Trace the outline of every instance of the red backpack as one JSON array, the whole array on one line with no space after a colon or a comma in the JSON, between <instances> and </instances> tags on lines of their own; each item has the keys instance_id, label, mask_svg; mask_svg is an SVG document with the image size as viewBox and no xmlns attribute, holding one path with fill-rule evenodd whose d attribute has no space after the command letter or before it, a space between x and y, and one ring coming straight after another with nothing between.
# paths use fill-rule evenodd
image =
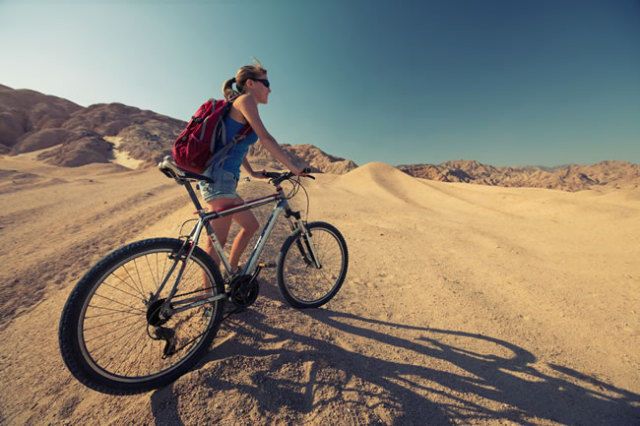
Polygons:
<instances>
[{"instance_id":1,"label":"red backpack","mask_svg":"<svg viewBox=\"0 0 640 426\"><path fill-rule=\"evenodd\" d=\"M248 123L236 134L232 141L227 141L224 120L230 109L232 101L210 99L199 107L185 128L179 135L175 141L172 150L172 155L178 167L196 173L201 174L214 161L219 162L223 161L225 155L233 145L246 137L252 129Z\"/></svg>"}]
</instances>

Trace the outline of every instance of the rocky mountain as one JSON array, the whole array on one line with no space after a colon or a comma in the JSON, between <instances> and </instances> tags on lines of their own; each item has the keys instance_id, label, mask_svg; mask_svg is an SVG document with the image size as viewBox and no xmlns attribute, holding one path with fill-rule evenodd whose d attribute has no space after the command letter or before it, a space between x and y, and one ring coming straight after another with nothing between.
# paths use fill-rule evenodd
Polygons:
<instances>
[{"instance_id":1,"label":"rocky mountain","mask_svg":"<svg viewBox=\"0 0 640 426\"><path fill-rule=\"evenodd\" d=\"M122 136L123 143L120 148L135 158L144 161L147 165L155 164L166 151L184 123L178 120L147 110L143 110L118 103L96 104L85 108L64 99L25 89L14 90L6 86L0 86L0 153L16 154L51 148L38 157L57 166L76 166L96 162L109 162L113 157L113 145L103 138L113 136Z\"/></svg>"},{"instance_id":2,"label":"rocky mountain","mask_svg":"<svg viewBox=\"0 0 640 426\"><path fill-rule=\"evenodd\" d=\"M590 165L578 165L574 164L549 168L536 166L514 167L497 167L480 163L476 161L458 160L445 162L437 165L429 164L421 164L401 165L397 167L408 174L416 177L447 182L460 182L511 187L534 187L559 189L569 191L576 191L604 185L620 187L625 186L640 186L640 165L622 161L605 161Z\"/></svg>"},{"instance_id":3,"label":"rocky mountain","mask_svg":"<svg viewBox=\"0 0 640 426\"><path fill-rule=\"evenodd\" d=\"M294 162L301 167L307 165L315 172L319 171L326 173L343 174L358 167L353 161L330 155L321 150L313 145L307 144L294 145L282 144L282 146ZM261 144L255 144L250 149L248 155L249 162L255 163L263 167L276 168L280 167L279 164Z\"/></svg>"},{"instance_id":4,"label":"rocky mountain","mask_svg":"<svg viewBox=\"0 0 640 426\"><path fill-rule=\"evenodd\" d=\"M0 153L18 153L35 149L39 149L58 144L70 138L70 131L61 127L73 114L83 108L79 105L61 98L46 95L27 89L16 90L0 85Z\"/></svg>"},{"instance_id":5,"label":"rocky mountain","mask_svg":"<svg viewBox=\"0 0 640 426\"><path fill-rule=\"evenodd\" d=\"M170 117L118 103L96 104L85 108L65 99L25 89L15 89L0 85L0 154L11 155L50 148L40 154L38 158L55 165L72 167L95 162L108 162L113 160L114 140L118 140L117 149L126 153L130 158L142 161L143 166L152 166L171 151L171 144L187 123ZM345 173L358 166L353 162L329 155L312 145L284 145L285 149L296 163L310 165L315 172ZM257 162L267 167L281 167L259 144L250 151L248 160Z\"/></svg>"}]
</instances>

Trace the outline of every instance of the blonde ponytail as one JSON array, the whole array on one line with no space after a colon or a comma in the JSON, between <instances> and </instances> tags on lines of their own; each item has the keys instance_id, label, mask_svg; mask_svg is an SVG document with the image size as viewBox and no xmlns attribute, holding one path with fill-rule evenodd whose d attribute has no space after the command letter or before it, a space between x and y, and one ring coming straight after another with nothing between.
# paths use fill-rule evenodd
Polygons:
<instances>
[{"instance_id":1,"label":"blonde ponytail","mask_svg":"<svg viewBox=\"0 0 640 426\"><path fill-rule=\"evenodd\" d=\"M267 70L263 68L261 64L257 63L252 65L245 65L238 70L235 77L225 81L222 87L222 90L224 97L227 101L231 101L243 93L245 82L250 79L257 79L262 78L267 72ZM236 89L232 88L235 82Z\"/></svg>"},{"instance_id":2,"label":"blonde ponytail","mask_svg":"<svg viewBox=\"0 0 640 426\"><path fill-rule=\"evenodd\" d=\"M222 91L225 99L228 101L230 101L234 99L240 95L238 91L233 89L233 85L236 81L236 77L234 77L230 79L225 81L222 87Z\"/></svg>"}]
</instances>

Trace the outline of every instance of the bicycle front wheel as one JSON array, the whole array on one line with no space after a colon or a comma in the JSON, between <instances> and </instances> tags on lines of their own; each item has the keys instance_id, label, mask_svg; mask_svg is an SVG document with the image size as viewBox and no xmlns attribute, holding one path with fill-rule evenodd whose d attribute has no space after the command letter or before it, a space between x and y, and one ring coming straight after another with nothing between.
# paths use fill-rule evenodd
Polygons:
<instances>
[{"instance_id":1,"label":"bicycle front wheel","mask_svg":"<svg viewBox=\"0 0 640 426\"><path fill-rule=\"evenodd\" d=\"M200 298L221 294L223 289L220 273L210 257L197 246L188 261L177 255L184 242L175 239L159 238L135 242L113 252L96 264L77 284L64 307L59 326L59 343L63 360L71 372L80 382L97 391L113 394L129 394L147 391L170 383L189 370L205 352L215 335L222 319L223 305L222 300L181 311L169 316L159 316L159 308L166 299L183 264L184 268L177 292L171 301L188 298L195 301ZM151 297L166 279L166 284L158 298Z\"/></svg>"},{"instance_id":2,"label":"bicycle front wheel","mask_svg":"<svg viewBox=\"0 0 640 426\"><path fill-rule=\"evenodd\" d=\"M333 226L324 222L313 222L306 225L308 236L303 231L298 231L287 238L282 246L277 263L277 278L280 291L289 304L297 308L315 308L323 305L332 299L340 289L346 277L348 266L348 252L345 240L339 231Z\"/></svg>"}]
</instances>

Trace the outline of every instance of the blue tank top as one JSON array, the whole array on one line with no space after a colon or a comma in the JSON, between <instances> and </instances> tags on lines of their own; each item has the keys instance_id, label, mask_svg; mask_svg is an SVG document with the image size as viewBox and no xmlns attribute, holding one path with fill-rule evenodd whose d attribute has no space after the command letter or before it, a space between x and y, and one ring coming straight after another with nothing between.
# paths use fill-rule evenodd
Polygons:
<instances>
[{"instance_id":1,"label":"blue tank top","mask_svg":"<svg viewBox=\"0 0 640 426\"><path fill-rule=\"evenodd\" d=\"M251 145L255 144L258 138L255 132L251 131L244 139L234 145L230 150L225 160L222 165L223 169L234 174L237 180L239 180L240 174L240 166ZM224 120L226 132L226 140L231 141L236 134L244 127L244 124L238 122L231 118L231 116L227 115Z\"/></svg>"}]
</instances>

